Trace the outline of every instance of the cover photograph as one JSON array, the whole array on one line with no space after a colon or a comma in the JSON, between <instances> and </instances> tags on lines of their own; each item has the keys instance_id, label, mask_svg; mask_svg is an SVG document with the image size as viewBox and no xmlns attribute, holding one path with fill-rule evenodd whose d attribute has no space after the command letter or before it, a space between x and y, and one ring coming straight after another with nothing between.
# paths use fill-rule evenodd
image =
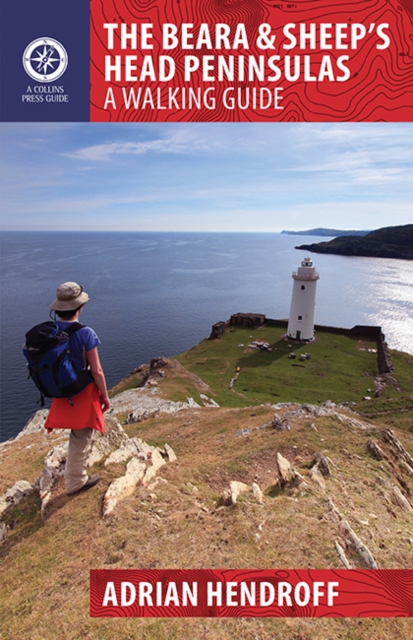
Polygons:
<instances>
[{"instance_id":1,"label":"cover photograph","mask_svg":"<svg viewBox=\"0 0 413 640\"><path fill-rule=\"evenodd\" d=\"M121 638L312 639L410 639L413 631L413 188L413 8L409 0L348 3L320 0L273 3L262 0L71 0L0 0L0 154L1 330L0 481L0 637L22 640Z\"/></svg>"}]
</instances>

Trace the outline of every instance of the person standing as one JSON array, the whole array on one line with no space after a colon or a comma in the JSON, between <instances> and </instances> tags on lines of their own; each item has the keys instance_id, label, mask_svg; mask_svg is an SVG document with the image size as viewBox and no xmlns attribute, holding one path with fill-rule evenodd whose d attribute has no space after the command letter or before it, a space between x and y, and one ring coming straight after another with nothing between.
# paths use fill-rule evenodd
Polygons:
<instances>
[{"instance_id":1,"label":"person standing","mask_svg":"<svg viewBox=\"0 0 413 640\"><path fill-rule=\"evenodd\" d=\"M79 371L89 369L92 379L85 389L71 398L54 398L45 425L46 430L59 429L70 429L69 443L64 476L67 495L74 495L95 486L101 480L98 475L88 476L86 469L92 445L94 431L98 430L103 434L105 430L103 413L110 408L105 378L98 354L98 346L102 343L91 327L83 326L70 336L70 353L75 366ZM77 322L85 304L90 298L80 285L74 282L65 282L57 288L56 299L50 306L59 319L54 321L63 332Z\"/></svg>"}]
</instances>

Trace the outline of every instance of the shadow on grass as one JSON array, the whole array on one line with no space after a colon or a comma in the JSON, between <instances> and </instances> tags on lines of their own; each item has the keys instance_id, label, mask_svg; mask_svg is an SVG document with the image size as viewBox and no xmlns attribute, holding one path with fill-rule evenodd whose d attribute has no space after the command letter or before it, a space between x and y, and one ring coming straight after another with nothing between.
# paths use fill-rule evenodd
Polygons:
<instances>
[{"instance_id":1,"label":"shadow on grass","mask_svg":"<svg viewBox=\"0 0 413 640\"><path fill-rule=\"evenodd\" d=\"M76 496L67 496L64 490L63 478L59 478L53 489L53 496L42 513L40 496L37 491L32 494L11 509L7 511L3 518L7 528L7 536L4 542L0 547L0 558L5 558L15 545L19 543L33 534L43 526L44 522L50 518L54 513L62 508Z\"/></svg>"},{"instance_id":2,"label":"shadow on grass","mask_svg":"<svg viewBox=\"0 0 413 640\"><path fill-rule=\"evenodd\" d=\"M29 537L43 526L43 521L41 515L41 503L39 494L36 491L7 512L3 519L7 527L7 536L4 542L0 547L0 558L5 558L15 545L21 543L19 542Z\"/></svg>"},{"instance_id":3,"label":"shadow on grass","mask_svg":"<svg viewBox=\"0 0 413 640\"><path fill-rule=\"evenodd\" d=\"M248 354L246 354L239 358L237 365L242 369L264 367L269 366L276 361L283 358L287 358L290 353L294 353L297 351L305 351L308 343L292 341L287 341L281 339L271 345L272 351L258 350ZM291 344L291 348L287 346Z\"/></svg>"},{"instance_id":4,"label":"shadow on grass","mask_svg":"<svg viewBox=\"0 0 413 640\"><path fill-rule=\"evenodd\" d=\"M272 498L276 498L277 497L283 493L283 491L278 483L275 483L275 484L266 489L265 494Z\"/></svg>"}]
</instances>

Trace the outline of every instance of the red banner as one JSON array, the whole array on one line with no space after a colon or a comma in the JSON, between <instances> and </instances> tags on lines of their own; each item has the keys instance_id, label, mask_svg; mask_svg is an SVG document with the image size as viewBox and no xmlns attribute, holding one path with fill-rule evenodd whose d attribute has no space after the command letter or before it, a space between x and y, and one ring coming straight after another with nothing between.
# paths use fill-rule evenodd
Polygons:
<instances>
[{"instance_id":1,"label":"red banner","mask_svg":"<svg viewBox=\"0 0 413 640\"><path fill-rule=\"evenodd\" d=\"M413 570L185 570L143 570L92 570L90 578L90 613L92 617L413 617Z\"/></svg>"},{"instance_id":2,"label":"red banner","mask_svg":"<svg viewBox=\"0 0 413 640\"><path fill-rule=\"evenodd\" d=\"M241 3L212 0L183 0L147 3L140 0L91 0L91 121L379 121L411 121L413 117L413 8L410 0L368 0L364 2L344 2L340 0L300 0L295 3L271 3L264 0L247 0Z\"/></svg>"}]
</instances>

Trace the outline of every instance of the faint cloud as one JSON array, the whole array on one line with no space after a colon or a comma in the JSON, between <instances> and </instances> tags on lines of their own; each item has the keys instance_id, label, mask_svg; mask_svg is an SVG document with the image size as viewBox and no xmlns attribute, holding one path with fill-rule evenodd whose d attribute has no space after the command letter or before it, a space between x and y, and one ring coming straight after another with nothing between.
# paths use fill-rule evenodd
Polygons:
<instances>
[{"instance_id":1,"label":"faint cloud","mask_svg":"<svg viewBox=\"0 0 413 640\"><path fill-rule=\"evenodd\" d=\"M112 157L122 155L141 155L149 153L176 154L188 154L200 151L208 151L214 148L223 147L223 141L216 137L207 135L207 131L205 128L193 126L195 127L187 127L177 128L170 134L148 140L134 141L121 141L105 143L84 147L75 151L64 153L65 156L74 159L92 161L109 161Z\"/></svg>"}]
</instances>

